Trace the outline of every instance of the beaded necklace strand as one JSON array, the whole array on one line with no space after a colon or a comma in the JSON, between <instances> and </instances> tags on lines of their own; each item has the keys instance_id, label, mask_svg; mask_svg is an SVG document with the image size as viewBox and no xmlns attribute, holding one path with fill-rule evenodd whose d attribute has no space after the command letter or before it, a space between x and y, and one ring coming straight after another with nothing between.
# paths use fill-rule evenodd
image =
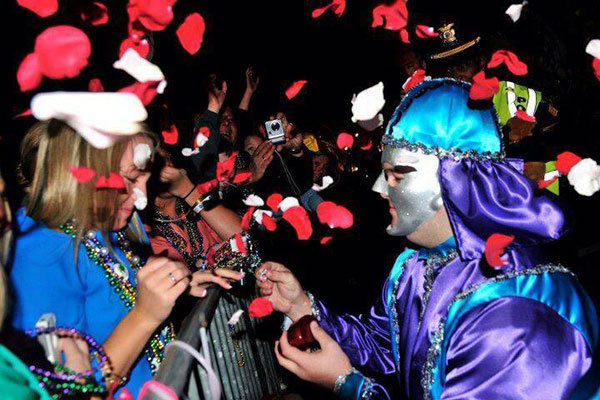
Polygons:
<instances>
[{"instance_id":1,"label":"beaded necklace strand","mask_svg":"<svg viewBox=\"0 0 600 400\"><path fill-rule=\"evenodd\" d=\"M137 290L129 280L129 273L126 266L115 260L108 248L103 245L96 237L96 233L91 230L86 233L82 242L91 261L102 268L108 281L128 309L135 307ZM151 372L154 373L164 358L163 350L168 343L173 340L175 336L173 326L170 322L162 329L160 333L154 333L144 351L151 368ZM118 247L125 255L135 275L142 266L141 258L132 252L130 245L123 232L116 233ZM66 234L74 238L76 237L74 224L69 222L58 227Z\"/></svg>"}]
</instances>

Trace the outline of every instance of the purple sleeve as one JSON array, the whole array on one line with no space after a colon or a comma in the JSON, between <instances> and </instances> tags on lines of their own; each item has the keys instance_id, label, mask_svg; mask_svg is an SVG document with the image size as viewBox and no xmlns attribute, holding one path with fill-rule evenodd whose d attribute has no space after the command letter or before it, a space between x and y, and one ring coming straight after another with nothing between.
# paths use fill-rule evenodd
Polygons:
<instances>
[{"instance_id":1,"label":"purple sleeve","mask_svg":"<svg viewBox=\"0 0 600 400\"><path fill-rule=\"evenodd\" d=\"M441 398L446 400L455 399L563 399L568 398L578 381L587 371L591 365L592 357L584 338L576 328L550 308L536 301L519 297L505 297L477 307L466 315L450 339L446 360L446 379Z\"/></svg>"},{"instance_id":2,"label":"purple sleeve","mask_svg":"<svg viewBox=\"0 0 600 400\"><path fill-rule=\"evenodd\" d=\"M320 324L336 341L348 356L352 364L357 368L364 367L368 370L383 374L389 374L395 372L395 368L391 348L390 325L388 312L384 297L387 292L388 281L386 280L381 296L376 303L370 310L368 314L362 314L358 316L347 314L336 314L328 309L321 301L314 302L316 316Z\"/></svg>"}]
</instances>

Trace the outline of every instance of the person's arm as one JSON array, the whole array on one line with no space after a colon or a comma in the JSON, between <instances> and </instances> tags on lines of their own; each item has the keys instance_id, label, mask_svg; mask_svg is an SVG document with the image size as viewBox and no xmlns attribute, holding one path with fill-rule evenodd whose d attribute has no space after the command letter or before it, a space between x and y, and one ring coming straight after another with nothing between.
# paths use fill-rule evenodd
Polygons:
<instances>
[{"instance_id":1,"label":"person's arm","mask_svg":"<svg viewBox=\"0 0 600 400\"><path fill-rule=\"evenodd\" d=\"M249 111L249 106L252 96L254 92L257 88L260 80L258 76L255 75L253 69L250 67L248 67L245 72L246 80L246 88L243 95L238 107L240 110Z\"/></svg>"}]
</instances>

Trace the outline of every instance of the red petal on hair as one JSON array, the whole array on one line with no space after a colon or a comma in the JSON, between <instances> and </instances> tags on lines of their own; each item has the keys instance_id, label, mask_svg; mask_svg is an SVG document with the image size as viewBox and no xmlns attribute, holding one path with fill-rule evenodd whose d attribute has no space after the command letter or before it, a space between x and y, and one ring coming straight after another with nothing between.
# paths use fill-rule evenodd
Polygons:
<instances>
[{"instance_id":1,"label":"red petal on hair","mask_svg":"<svg viewBox=\"0 0 600 400\"><path fill-rule=\"evenodd\" d=\"M43 18L53 15L58 9L58 0L17 0L17 3L21 6L33 12L39 16Z\"/></svg>"},{"instance_id":2,"label":"red petal on hair","mask_svg":"<svg viewBox=\"0 0 600 400\"><path fill-rule=\"evenodd\" d=\"M91 78L88 84L88 90L92 92L104 92L104 88L102 83L100 79L98 78Z\"/></svg>"},{"instance_id":3,"label":"red petal on hair","mask_svg":"<svg viewBox=\"0 0 600 400\"><path fill-rule=\"evenodd\" d=\"M323 245L324 245L330 242L333 238L332 236L326 236L322 238L321 237L320 244Z\"/></svg>"},{"instance_id":4,"label":"red petal on hair","mask_svg":"<svg viewBox=\"0 0 600 400\"><path fill-rule=\"evenodd\" d=\"M372 140L370 139L368 139L367 142L362 145L361 145L360 149L364 151L367 151L371 149L372 147Z\"/></svg>"},{"instance_id":5,"label":"red petal on hair","mask_svg":"<svg viewBox=\"0 0 600 400\"><path fill-rule=\"evenodd\" d=\"M305 240L309 238L312 234L312 225L308 214L304 208L300 206L293 206L283 212L283 219L292 225L296 231L299 240Z\"/></svg>"},{"instance_id":6,"label":"red petal on hair","mask_svg":"<svg viewBox=\"0 0 600 400\"><path fill-rule=\"evenodd\" d=\"M285 92L286 97L290 100L296 96L308 81L306 80L299 80L292 83Z\"/></svg>"},{"instance_id":7,"label":"red petal on hair","mask_svg":"<svg viewBox=\"0 0 600 400\"><path fill-rule=\"evenodd\" d=\"M96 26L105 24L109 21L109 17L107 7L102 3L98 2L94 2L88 6L84 6L80 15L83 21L90 21L91 25Z\"/></svg>"},{"instance_id":8,"label":"red petal on hair","mask_svg":"<svg viewBox=\"0 0 600 400\"><path fill-rule=\"evenodd\" d=\"M331 228L339 228L346 229L351 227L354 221L353 215L349 210L330 201L322 201L317 207L317 215L320 222L327 225Z\"/></svg>"},{"instance_id":9,"label":"red petal on hair","mask_svg":"<svg viewBox=\"0 0 600 400\"><path fill-rule=\"evenodd\" d=\"M270 300L266 297L258 297L253 300L250 304L248 308L249 316L255 318L261 318L270 315L273 311L273 305Z\"/></svg>"},{"instance_id":10,"label":"red petal on hair","mask_svg":"<svg viewBox=\"0 0 600 400\"><path fill-rule=\"evenodd\" d=\"M232 152L230 156L226 160L222 162L217 162L217 170L216 172L217 176L217 180L221 182L228 180L232 176L235 164L235 162L238 152Z\"/></svg>"},{"instance_id":11,"label":"red petal on hair","mask_svg":"<svg viewBox=\"0 0 600 400\"><path fill-rule=\"evenodd\" d=\"M596 58L594 58L592 62L592 67L595 75L598 80L600 80L600 59Z\"/></svg>"},{"instance_id":12,"label":"red petal on hair","mask_svg":"<svg viewBox=\"0 0 600 400\"><path fill-rule=\"evenodd\" d=\"M352 147L354 142L354 138L351 134L343 132L337 136L337 138L336 143L338 147L339 148L343 150L347 150Z\"/></svg>"},{"instance_id":13,"label":"red petal on hair","mask_svg":"<svg viewBox=\"0 0 600 400\"><path fill-rule=\"evenodd\" d=\"M91 42L85 33L81 30L72 26L64 25L60 25L51 27L45 30L36 38L35 47L35 52L39 57L39 63L42 74L52 79L75 78L88 64L88 59L91 54Z\"/></svg>"},{"instance_id":14,"label":"red petal on hair","mask_svg":"<svg viewBox=\"0 0 600 400\"><path fill-rule=\"evenodd\" d=\"M218 181L215 179L213 179L197 185L196 188L202 194L206 193L218 186Z\"/></svg>"},{"instance_id":15,"label":"red petal on hair","mask_svg":"<svg viewBox=\"0 0 600 400\"><path fill-rule=\"evenodd\" d=\"M406 4L403 0L396 0L392 5L381 4L375 7L372 12L373 20L372 27L382 26L386 29L391 30L400 30L406 27L408 18L408 12Z\"/></svg>"},{"instance_id":16,"label":"red petal on hair","mask_svg":"<svg viewBox=\"0 0 600 400\"><path fill-rule=\"evenodd\" d=\"M235 233L234 238L236 245L240 253L241 252L243 254L248 254L248 250L247 249L240 233Z\"/></svg>"},{"instance_id":17,"label":"red petal on hair","mask_svg":"<svg viewBox=\"0 0 600 400\"><path fill-rule=\"evenodd\" d=\"M271 216L263 213L261 223L267 230L271 231L275 231L277 227L275 219Z\"/></svg>"},{"instance_id":18,"label":"red petal on hair","mask_svg":"<svg viewBox=\"0 0 600 400\"><path fill-rule=\"evenodd\" d=\"M538 181L538 187L539 189L543 189L549 186L553 183L558 179L558 176L556 176L549 180L542 180Z\"/></svg>"},{"instance_id":19,"label":"red petal on hair","mask_svg":"<svg viewBox=\"0 0 600 400\"><path fill-rule=\"evenodd\" d=\"M489 265L493 267L498 267L506 264L500 257L504 252L506 247L514 241L514 235L505 235L497 233L493 233L486 241L485 248L485 257Z\"/></svg>"},{"instance_id":20,"label":"red petal on hair","mask_svg":"<svg viewBox=\"0 0 600 400\"><path fill-rule=\"evenodd\" d=\"M20 90L24 92L27 91L32 90L38 87L42 81L43 77L41 69L39 63L39 56L35 53L29 53L23 60L19 66L17 73L17 80L19 84Z\"/></svg>"},{"instance_id":21,"label":"red petal on hair","mask_svg":"<svg viewBox=\"0 0 600 400\"><path fill-rule=\"evenodd\" d=\"M131 37L129 37L124 40L121 43L119 51L119 58L123 55L127 49L131 48L135 50L141 57L145 58L149 53L150 47L147 39L137 40Z\"/></svg>"},{"instance_id":22,"label":"red petal on hair","mask_svg":"<svg viewBox=\"0 0 600 400\"><path fill-rule=\"evenodd\" d=\"M487 65L488 68L494 68L504 63L509 70L509 71L515 75L526 75L528 72L528 68L526 64L519 60L519 58L513 52L506 50L498 50L492 55L491 59Z\"/></svg>"},{"instance_id":23,"label":"red petal on hair","mask_svg":"<svg viewBox=\"0 0 600 400\"><path fill-rule=\"evenodd\" d=\"M527 112L522 110L518 110L515 115L518 118L525 121L530 122L536 122L536 120L535 116L530 116L532 115L527 114Z\"/></svg>"},{"instance_id":24,"label":"red petal on hair","mask_svg":"<svg viewBox=\"0 0 600 400\"><path fill-rule=\"evenodd\" d=\"M279 208L279 204L283 199L282 195L278 193L274 193L270 195L269 196L266 201L267 206L271 208L273 212L277 212Z\"/></svg>"},{"instance_id":25,"label":"red petal on hair","mask_svg":"<svg viewBox=\"0 0 600 400\"><path fill-rule=\"evenodd\" d=\"M415 33L417 37L424 39L429 38L434 38L439 36L438 32L436 32L434 28L425 25L417 24L415 28Z\"/></svg>"},{"instance_id":26,"label":"red petal on hair","mask_svg":"<svg viewBox=\"0 0 600 400\"><path fill-rule=\"evenodd\" d=\"M162 132L161 133L165 143L171 145L175 145L178 141L178 132L177 128L175 124L171 124L169 128L169 129L162 130Z\"/></svg>"},{"instance_id":27,"label":"red petal on hair","mask_svg":"<svg viewBox=\"0 0 600 400\"><path fill-rule=\"evenodd\" d=\"M243 216L241 222L241 226L242 230L247 231L249 228L253 217L253 213L255 209L255 207L249 207L248 209Z\"/></svg>"},{"instance_id":28,"label":"red petal on hair","mask_svg":"<svg viewBox=\"0 0 600 400\"><path fill-rule=\"evenodd\" d=\"M566 176L574 165L580 162L582 158L571 152L566 151L558 155L555 165L556 170L562 175Z\"/></svg>"},{"instance_id":29,"label":"red petal on hair","mask_svg":"<svg viewBox=\"0 0 600 400\"><path fill-rule=\"evenodd\" d=\"M413 76L409 77L402 87L403 91L406 92L424 80L425 76L426 73L424 69L418 69L411 75Z\"/></svg>"},{"instance_id":30,"label":"red petal on hair","mask_svg":"<svg viewBox=\"0 0 600 400\"><path fill-rule=\"evenodd\" d=\"M110 172L108 179L102 175L99 176L94 185L96 188L103 189L126 189L125 183L120 175L115 172Z\"/></svg>"},{"instance_id":31,"label":"red petal on hair","mask_svg":"<svg viewBox=\"0 0 600 400\"><path fill-rule=\"evenodd\" d=\"M87 167L81 166L72 166L68 168L70 172L76 181L80 183L86 183L92 180L96 173L93 169Z\"/></svg>"},{"instance_id":32,"label":"red petal on hair","mask_svg":"<svg viewBox=\"0 0 600 400\"><path fill-rule=\"evenodd\" d=\"M199 13L194 13L187 16L185 20L178 28L176 32L179 41L185 50L190 54L196 54L201 47L205 30L205 23L203 18Z\"/></svg>"},{"instance_id":33,"label":"red petal on hair","mask_svg":"<svg viewBox=\"0 0 600 400\"><path fill-rule=\"evenodd\" d=\"M232 183L237 184L243 183L249 180L252 174L250 171L244 171L236 174L235 175L232 180Z\"/></svg>"},{"instance_id":34,"label":"red petal on hair","mask_svg":"<svg viewBox=\"0 0 600 400\"><path fill-rule=\"evenodd\" d=\"M143 82L136 82L124 88L118 90L118 92L127 92L135 94L145 106L151 103L157 94L157 87L160 81L147 81Z\"/></svg>"},{"instance_id":35,"label":"red petal on hair","mask_svg":"<svg viewBox=\"0 0 600 400\"><path fill-rule=\"evenodd\" d=\"M472 85L469 93L469 97L474 100L486 100L492 98L499 88L499 83L498 78L494 77L490 78L486 78L484 72L480 70L473 78L473 85Z\"/></svg>"},{"instance_id":36,"label":"red petal on hair","mask_svg":"<svg viewBox=\"0 0 600 400\"><path fill-rule=\"evenodd\" d=\"M400 32L400 38L403 43L405 43L409 44L410 42L409 33L407 29L402 29Z\"/></svg>"}]
</instances>

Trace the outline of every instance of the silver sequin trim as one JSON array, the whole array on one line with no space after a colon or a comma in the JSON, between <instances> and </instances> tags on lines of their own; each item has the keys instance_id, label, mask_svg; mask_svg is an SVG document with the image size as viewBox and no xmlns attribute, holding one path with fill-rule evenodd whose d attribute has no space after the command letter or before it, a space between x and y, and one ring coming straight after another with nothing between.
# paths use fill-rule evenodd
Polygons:
<instances>
[{"instance_id":1,"label":"silver sequin trim","mask_svg":"<svg viewBox=\"0 0 600 400\"><path fill-rule=\"evenodd\" d=\"M365 380L361 389L360 398L362 400L370 400L372 396L373 392L373 381L369 378L365 378Z\"/></svg>"},{"instance_id":2,"label":"silver sequin trim","mask_svg":"<svg viewBox=\"0 0 600 400\"><path fill-rule=\"evenodd\" d=\"M419 315L417 331L420 329L431 293L434 281L434 272L436 267L440 265L447 264L458 256L458 250L452 249L445 255L435 254L427 258L425 264L424 280L423 284L424 292L422 302L422 308Z\"/></svg>"},{"instance_id":3,"label":"silver sequin trim","mask_svg":"<svg viewBox=\"0 0 600 400\"><path fill-rule=\"evenodd\" d=\"M359 373L360 375L359 371L354 368L351 368L346 374L340 375L337 378L334 385L333 392L333 393L337 395L340 391L342 387L346 382L349 376L354 373Z\"/></svg>"},{"instance_id":4,"label":"silver sequin trim","mask_svg":"<svg viewBox=\"0 0 600 400\"><path fill-rule=\"evenodd\" d=\"M446 149L436 146L426 146L425 144L418 142L411 143L405 139L396 139L389 135L384 135L382 139L382 143L397 148L406 149L415 152L420 151L426 154L431 154L441 159L448 158L456 160L466 159L470 160L479 161L487 160L494 161L501 161L506 157L503 151L493 153L489 152L479 153L474 150L463 151L455 148Z\"/></svg>"},{"instance_id":5,"label":"silver sequin trim","mask_svg":"<svg viewBox=\"0 0 600 400\"><path fill-rule=\"evenodd\" d=\"M310 292L307 291L305 292L310 301L311 305L312 312L318 322L321 322L321 316L320 311L316 304L314 297Z\"/></svg>"},{"instance_id":6,"label":"silver sequin trim","mask_svg":"<svg viewBox=\"0 0 600 400\"><path fill-rule=\"evenodd\" d=\"M431 337L431 344L427 352L427 357L422 369L421 385L423 390L423 400L431 400L431 394L430 389L434 379L433 371L439 354L442 342L444 338L444 333L446 317L442 317L438 323L438 327ZM474 293L477 289L486 284L498 282L524 275L540 275L547 272L552 273L558 272L574 275L571 271L559 264L547 264L534 267L530 269L518 271L508 271L506 274L500 275L480 283L472 285L464 291L457 294L448 306L448 311L454 303L467 297Z\"/></svg>"}]
</instances>

